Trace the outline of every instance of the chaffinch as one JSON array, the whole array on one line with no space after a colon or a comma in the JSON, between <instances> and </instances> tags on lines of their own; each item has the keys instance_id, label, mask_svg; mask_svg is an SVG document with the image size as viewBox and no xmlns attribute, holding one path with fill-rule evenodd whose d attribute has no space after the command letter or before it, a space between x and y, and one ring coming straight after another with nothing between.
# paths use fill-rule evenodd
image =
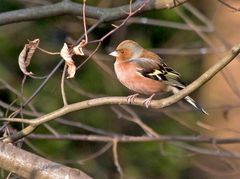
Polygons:
<instances>
[{"instance_id":1,"label":"chaffinch","mask_svg":"<svg viewBox=\"0 0 240 179\"><path fill-rule=\"evenodd\" d=\"M137 93L126 98L130 104L139 93L152 96L143 101L147 108L148 108L152 99L156 93L167 92L171 92L174 94L178 92L186 86L181 82L180 78L180 74L173 69L167 66L158 55L141 47L139 44L131 40L125 40L118 45L115 51L109 54L110 55L116 57L116 61L114 65L115 72L120 82L129 89ZM184 99L192 105L203 113L207 114L205 110L201 107L190 97L186 96Z\"/></svg>"}]
</instances>

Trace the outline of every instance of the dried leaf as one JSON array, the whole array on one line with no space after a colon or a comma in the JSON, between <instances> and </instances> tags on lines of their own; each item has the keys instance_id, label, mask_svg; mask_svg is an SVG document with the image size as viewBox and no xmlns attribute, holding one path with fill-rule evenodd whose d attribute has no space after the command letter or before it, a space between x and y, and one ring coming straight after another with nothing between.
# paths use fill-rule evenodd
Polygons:
<instances>
[{"instance_id":1,"label":"dried leaf","mask_svg":"<svg viewBox=\"0 0 240 179\"><path fill-rule=\"evenodd\" d=\"M75 55L79 55L83 56L84 54L82 48L81 46L80 48L79 44L77 47L76 45L73 49L73 51Z\"/></svg>"},{"instance_id":2,"label":"dried leaf","mask_svg":"<svg viewBox=\"0 0 240 179\"><path fill-rule=\"evenodd\" d=\"M76 67L73 60L72 59L72 54L71 54L69 49L66 43L64 43L64 45L62 49L61 50L60 54L61 56L65 61L68 67L67 71L68 73L67 79L68 78L73 78L75 76L76 68Z\"/></svg>"},{"instance_id":3,"label":"dried leaf","mask_svg":"<svg viewBox=\"0 0 240 179\"><path fill-rule=\"evenodd\" d=\"M85 44L85 40L82 40L78 45L73 48L73 52L75 55L79 55L83 56L84 54L82 48Z\"/></svg>"},{"instance_id":4,"label":"dried leaf","mask_svg":"<svg viewBox=\"0 0 240 179\"><path fill-rule=\"evenodd\" d=\"M34 39L36 40L31 41L30 40L28 44L25 44L24 48L23 49L19 55L18 62L19 66L21 70L25 75L29 75L33 74L32 72L28 72L26 68L30 65L31 59L35 51L38 46L40 41L39 39Z\"/></svg>"}]
</instances>

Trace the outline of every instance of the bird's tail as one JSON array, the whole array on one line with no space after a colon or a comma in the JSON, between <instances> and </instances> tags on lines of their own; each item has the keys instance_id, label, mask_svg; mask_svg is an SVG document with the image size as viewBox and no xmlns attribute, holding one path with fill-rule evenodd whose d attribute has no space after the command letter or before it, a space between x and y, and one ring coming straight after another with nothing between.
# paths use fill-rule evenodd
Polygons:
<instances>
[{"instance_id":1,"label":"bird's tail","mask_svg":"<svg viewBox=\"0 0 240 179\"><path fill-rule=\"evenodd\" d=\"M184 99L193 106L200 111L205 114L208 115L208 113L194 100L190 97L188 96L187 95ZM179 89L176 87L172 87L172 91L175 95L177 93L182 89Z\"/></svg>"}]
</instances>

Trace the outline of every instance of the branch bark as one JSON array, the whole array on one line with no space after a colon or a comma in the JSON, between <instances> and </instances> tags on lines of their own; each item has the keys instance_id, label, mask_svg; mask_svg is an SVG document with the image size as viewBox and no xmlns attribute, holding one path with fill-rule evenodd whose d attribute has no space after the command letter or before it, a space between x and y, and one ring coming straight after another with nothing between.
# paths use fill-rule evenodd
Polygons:
<instances>
[{"instance_id":1,"label":"branch bark","mask_svg":"<svg viewBox=\"0 0 240 179\"><path fill-rule=\"evenodd\" d=\"M111 142L115 140L120 143L129 143L136 142L134 143L141 142L157 142L155 141L162 142L164 141L169 142L192 142L199 143L218 144L236 144L240 143L240 138L216 138L207 136L203 136L199 135L199 136L178 135L168 135L150 136L145 135L139 136L134 136L117 134L113 136L90 135L77 134L73 134L69 135L59 134L58 136L46 134L32 134L27 137L33 139L46 140L66 140L79 141L100 142Z\"/></svg>"},{"instance_id":2,"label":"branch bark","mask_svg":"<svg viewBox=\"0 0 240 179\"><path fill-rule=\"evenodd\" d=\"M16 147L11 144L8 144L0 142L0 168L10 171L24 178L39 179L67 179L65 178L74 179L90 179L92 178L83 172L77 169L71 168L48 160L28 152Z\"/></svg>"},{"instance_id":3,"label":"branch bark","mask_svg":"<svg viewBox=\"0 0 240 179\"><path fill-rule=\"evenodd\" d=\"M35 20L50 17L66 15L70 15L81 16L82 14L82 4L77 3L69 1L64 1L55 4L40 6L36 7L4 12L0 14L0 25L4 25L18 22ZM129 9L129 5L125 5L120 7L108 8L102 8L90 6L86 6L86 17L97 19L102 19L105 21L110 21L122 19L128 16L127 12ZM144 7L143 11L153 10L154 9L158 9L171 8L181 4L188 0L179 0L175 4L173 0L149 0L149 1L146 7ZM138 9L144 1L137 1L132 4L132 10L134 11Z\"/></svg>"}]
</instances>

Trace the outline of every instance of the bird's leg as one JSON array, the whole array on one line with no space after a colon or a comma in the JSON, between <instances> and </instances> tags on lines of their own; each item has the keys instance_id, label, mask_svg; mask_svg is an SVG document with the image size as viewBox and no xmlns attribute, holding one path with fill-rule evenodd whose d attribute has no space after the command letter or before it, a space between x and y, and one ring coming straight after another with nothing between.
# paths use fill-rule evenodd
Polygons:
<instances>
[{"instance_id":1,"label":"bird's leg","mask_svg":"<svg viewBox=\"0 0 240 179\"><path fill-rule=\"evenodd\" d=\"M144 103L147 109L150 105L152 99L155 95L155 93L153 93L150 97L144 100L143 105Z\"/></svg>"},{"instance_id":2,"label":"bird's leg","mask_svg":"<svg viewBox=\"0 0 240 179\"><path fill-rule=\"evenodd\" d=\"M136 94L130 95L127 97L127 101L130 105L132 103L135 98L136 97L140 94L137 93Z\"/></svg>"}]
</instances>

